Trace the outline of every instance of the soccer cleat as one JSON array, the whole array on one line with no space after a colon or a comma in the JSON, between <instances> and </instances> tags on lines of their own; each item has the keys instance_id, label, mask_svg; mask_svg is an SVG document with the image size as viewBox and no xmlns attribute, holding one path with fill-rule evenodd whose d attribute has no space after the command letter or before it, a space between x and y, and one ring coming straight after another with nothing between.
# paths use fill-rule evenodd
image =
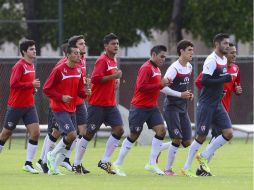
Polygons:
<instances>
[{"instance_id":1,"label":"soccer cleat","mask_svg":"<svg viewBox=\"0 0 254 190\"><path fill-rule=\"evenodd\" d=\"M114 162L112 166L113 167L113 171L117 174L115 175L122 176L126 176L125 172L123 171L120 165L116 165Z\"/></svg>"},{"instance_id":2,"label":"soccer cleat","mask_svg":"<svg viewBox=\"0 0 254 190\"><path fill-rule=\"evenodd\" d=\"M25 171L33 174L37 174L40 172L38 171L37 170L33 168L32 164L30 165L24 165L23 167L23 171Z\"/></svg>"},{"instance_id":3,"label":"soccer cleat","mask_svg":"<svg viewBox=\"0 0 254 190\"><path fill-rule=\"evenodd\" d=\"M36 165L35 163L37 169L38 169L39 172L43 172L42 165L42 160L40 158L37 163L36 161Z\"/></svg>"},{"instance_id":4,"label":"soccer cleat","mask_svg":"<svg viewBox=\"0 0 254 190\"><path fill-rule=\"evenodd\" d=\"M48 168L50 171L50 173L54 175L56 172L55 164L56 166L55 161L55 156L54 158L51 154L51 151L47 153L47 164Z\"/></svg>"},{"instance_id":5,"label":"soccer cleat","mask_svg":"<svg viewBox=\"0 0 254 190\"><path fill-rule=\"evenodd\" d=\"M184 176L191 177L197 177L197 175L189 169L186 170L182 169L181 172Z\"/></svg>"},{"instance_id":6,"label":"soccer cleat","mask_svg":"<svg viewBox=\"0 0 254 190\"><path fill-rule=\"evenodd\" d=\"M167 176L178 176L177 173L176 173L171 169L169 170L164 170L164 174Z\"/></svg>"},{"instance_id":7,"label":"soccer cleat","mask_svg":"<svg viewBox=\"0 0 254 190\"><path fill-rule=\"evenodd\" d=\"M80 167L81 165L81 171L83 174L87 174L91 172L88 170L81 164Z\"/></svg>"},{"instance_id":8,"label":"soccer cleat","mask_svg":"<svg viewBox=\"0 0 254 190\"><path fill-rule=\"evenodd\" d=\"M43 173L48 173L49 170L47 164L48 163L44 163L40 166L42 167Z\"/></svg>"},{"instance_id":9,"label":"soccer cleat","mask_svg":"<svg viewBox=\"0 0 254 190\"><path fill-rule=\"evenodd\" d=\"M208 165L208 159L204 158L199 154L198 155L197 153L196 158L198 161L200 165L201 167L202 165L203 170L207 172L208 173L210 173L210 169Z\"/></svg>"},{"instance_id":10,"label":"soccer cleat","mask_svg":"<svg viewBox=\"0 0 254 190\"><path fill-rule=\"evenodd\" d=\"M58 168L53 174L49 169L48 171L48 175L57 175L62 176L66 174L61 173Z\"/></svg>"},{"instance_id":11,"label":"soccer cleat","mask_svg":"<svg viewBox=\"0 0 254 190\"><path fill-rule=\"evenodd\" d=\"M70 158L65 158L63 162L62 161L61 166L65 168L70 171L72 171L72 167L70 162L69 159Z\"/></svg>"},{"instance_id":12,"label":"soccer cleat","mask_svg":"<svg viewBox=\"0 0 254 190\"><path fill-rule=\"evenodd\" d=\"M210 172L206 172L205 169L204 171L201 165L198 169L197 167L196 174L198 176L213 176Z\"/></svg>"},{"instance_id":13,"label":"soccer cleat","mask_svg":"<svg viewBox=\"0 0 254 190\"><path fill-rule=\"evenodd\" d=\"M115 171L113 171L111 167L111 163L110 162L106 162L106 163L101 162L101 159L98 164L98 168L99 167L104 170L109 174L116 174Z\"/></svg>"},{"instance_id":14,"label":"soccer cleat","mask_svg":"<svg viewBox=\"0 0 254 190\"><path fill-rule=\"evenodd\" d=\"M154 165L146 164L145 169L147 171L149 171L156 174L161 175L165 175L163 171L161 170L160 169L156 164Z\"/></svg>"}]
</instances>

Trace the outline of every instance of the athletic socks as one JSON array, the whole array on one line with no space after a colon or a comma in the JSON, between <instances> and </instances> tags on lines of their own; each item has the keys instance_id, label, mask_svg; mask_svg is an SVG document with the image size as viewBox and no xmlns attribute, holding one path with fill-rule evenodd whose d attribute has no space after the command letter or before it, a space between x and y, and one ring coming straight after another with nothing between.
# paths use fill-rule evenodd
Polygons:
<instances>
[{"instance_id":1,"label":"athletic socks","mask_svg":"<svg viewBox=\"0 0 254 190\"><path fill-rule=\"evenodd\" d=\"M29 139L29 141L27 145L27 154L26 161L32 162L33 159L37 149L38 145L38 141L36 141Z\"/></svg>"},{"instance_id":2,"label":"athletic socks","mask_svg":"<svg viewBox=\"0 0 254 190\"><path fill-rule=\"evenodd\" d=\"M158 156L161 149L160 148L162 144L163 140L163 138L161 137L157 137L159 136L155 135L152 140L152 146L150 156L150 162L149 160L150 165L154 165L156 164L156 160Z\"/></svg>"},{"instance_id":3,"label":"athletic socks","mask_svg":"<svg viewBox=\"0 0 254 190\"><path fill-rule=\"evenodd\" d=\"M81 161L86 150L87 144L88 146L89 141L88 141L82 137L83 138L79 139L79 142L76 147L76 152L74 161L74 165L76 166L81 164Z\"/></svg>"},{"instance_id":4,"label":"athletic socks","mask_svg":"<svg viewBox=\"0 0 254 190\"><path fill-rule=\"evenodd\" d=\"M177 144L171 143L170 147L169 145L168 153L168 157L166 166L165 170L170 170L172 169L172 165L175 159L175 156L177 151L179 147L179 145Z\"/></svg>"},{"instance_id":5,"label":"athletic socks","mask_svg":"<svg viewBox=\"0 0 254 190\"><path fill-rule=\"evenodd\" d=\"M110 158L110 157L118 145L119 141L121 137L119 137L115 136L117 135L111 134L106 144L106 148L103 156L101 162L104 163L108 162Z\"/></svg>"},{"instance_id":6,"label":"athletic socks","mask_svg":"<svg viewBox=\"0 0 254 190\"><path fill-rule=\"evenodd\" d=\"M122 144L117 160L115 162L116 165L122 165L124 159L128 153L132 146L134 142L130 142L132 141L128 138L125 138Z\"/></svg>"},{"instance_id":7,"label":"athletic socks","mask_svg":"<svg viewBox=\"0 0 254 190\"><path fill-rule=\"evenodd\" d=\"M195 139L190 146L189 152L188 155L187 160L184 166L184 170L186 170L190 168L191 168L191 167L193 160L194 157L198 151L202 144L200 143Z\"/></svg>"}]
</instances>

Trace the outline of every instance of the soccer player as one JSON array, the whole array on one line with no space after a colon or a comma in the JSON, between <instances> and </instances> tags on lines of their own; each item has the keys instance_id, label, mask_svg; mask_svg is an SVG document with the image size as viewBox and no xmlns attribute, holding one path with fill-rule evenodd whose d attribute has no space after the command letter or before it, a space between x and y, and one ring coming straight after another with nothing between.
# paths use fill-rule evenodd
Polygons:
<instances>
[{"instance_id":1,"label":"soccer player","mask_svg":"<svg viewBox=\"0 0 254 190\"><path fill-rule=\"evenodd\" d=\"M236 58L236 48L233 43L229 43L229 48L227 54L225 55L227 59L227 71L232 77L232 81L230 82L224 83L224 95L222 99L222 103L227 112L229 112L230 108L230 102L231 96L234 91L237 96L238 96L242 94L242 88L240 82L240 72L239 67L235 64ZM221 130L216 130L212 125L212 138L210 143L218 136L221 134ZM196 174L200 176L211 176L211 174L206 172L202 169L202 165L201 167L197 169ZM202 88L201 80L202 78L202 74L201 72L195 81L195 83L199 90L203 89ZM209 163L210 162L214 154L212 154L208 159Z\"/></svg>"},{"instance_id":2,"label":"soccer player","mask_svg":"<svg viewBox=\"0 0 254 190\"><path fill-rule=\"evenodd\" d=\"M192 65L188 62L192 60L193 52L193 43L187 40L181 40L177 45L177 52L179 56L178 60L171 64L166 73L164 77L170 79L174 82L170 87L166 86L161 90L166 96L164 103L164 118L167 124L168 132L172 142L168 150L168 158L166 167L164 173L168 176L176 176L177 174L172 170L172 166L175 158L176 153L181 144L186 148L191 144L192 135L191 122L188 114L187 107L187 101L193 99L193 94L188 90L189 86L190 77L192 72Z\"/></svg>"},{"instance_id":3,"label":"soccer player","mask_svg":"<svg viewBox=\"0 0 254 190\"><path fill-rule=\"evenodd\" d=\"M230 119L226 111L221 102L223 95L223 89L224 83L232 81L232 76L229 74L227 74L227 58L223 55L226 55L229 47L229 36L226 34L220 34L215 35L213 42L215 48L213 53L210 54L206 59L203 66L203 74L201 84L202 82L203 87L197 103L197 118L196 129L197 135L191 145L189 151L187 160L182 171L183 174L190 177L196 177L196 174L191 171L191 165L194 157L205 140L210 128L212 123L215 124L216 129L222 130L222 134L218 136L215 140L210 143L201 154L197 154L196 157L199 163L206 172L210 172L210 169L208 165L208 158L219 148L225 144L233 137L233 133L232 126Z\"/></svg>"},{"instance_id":4,"label":"soccer player","mask_svg":"<svg viewBox=\"0 0 254 190\"><path fill-rule=\"evenodd\" d=\"M91 79L92 85L92 93L88 100L88 108L87 129L85 134L80 140L80 144L85 150L89 142L100 127L103 123L108 126L112 127L112 133L109 138L106 144L106 148L103 156L101 160L99 161L98 166L105 171L110 174L116 174L111 168L110 158L114 151L118 145L120 139L124 132L122 119L119 111L116 105L116 98L115 96L117 87L119 84L119 80L122 75L122 71L117 68L117 64L116 55L119 49L119 42L118 38L115 34L111 33L105 36L103 41L104 43L105 52L97 59L93 70Z\"/></svg>"},{"instance_id":5,"label":"soccer player","mask_svg":"<svg viewBox=\"0 0 254 190\"><path fill-rule=\"evenodd\" d=\"M26 40L20 43L20 50L22 57L13 67L10 79L10 95L9 95L7 111L5 116L4 125L3 129L0 135L0 152L1 152L7 139L11 136L12 132L15 129L21 117L28 131L29 135L29 140L27 148L27 156L25 164L22 169L33 174L37 174L39 172L33 168L32 161L35 155L38 145L38 140L40 133L39 125L39 121L35 105L34 104L34 94L36 91L36 89L40 87L40 83L39 79L35 79L35 71L34 66L32 62L36 57L36 53L35 42L32 40Z\"/></svg>"},{"instance_id":6,"label":"soccer player","mask_svg":"<svg viewBox=\"0 0 254 190\"><path fill-rule=\"evenodd\" d=\"M80 50L75 46L71 46L69 45L67 49L67 58L64 64L60 64L53 69L49 77L45 83L43 89L44 93L50 98L50 105L54 115L54 117L59 125L59 129L63 137L53 150L47 153L47 163L49 170L49 175L57 175L61 174L58 167L64 159L73 142L76 138L76 117L75 119L76 103L77 97L86 98L87 94L85 90L82 74L82 69L80 65L76 64L80 59Z\"/></svg>"},{"instance_id":7,"label":"soccer player","mask_svg":"<svg viewBox=\"0 0 254 190\"><path fill-rule=\"evenodd\" d=\"M145 165L145 170L155 173L159 175L164 175L164 172L160 170L156 163L156 158L158 157L166 132L164 124L164 121L157 105L157 100L160 94L160 90L164 87L169 85L170 83L169 79L165 78L161 79L161 72L159 68L164 64L166 57L166 47L161 45L157 45L152 48L150 54L151 54L151 58L143 64L139 70L137 77L136 84L133 97L131 102L131 106L129 114L129 121L130 135L123 141L121 149L117 159L113 164L113 168L117 175L122 176L126 176L125 172L121 168L124 159L127 154L131 148L133 144L141 134L143 128L143 124L146 122L149 129L153 129L156 133L154 137L153 137L149 163Z\"/></svg>"}]
</instances>

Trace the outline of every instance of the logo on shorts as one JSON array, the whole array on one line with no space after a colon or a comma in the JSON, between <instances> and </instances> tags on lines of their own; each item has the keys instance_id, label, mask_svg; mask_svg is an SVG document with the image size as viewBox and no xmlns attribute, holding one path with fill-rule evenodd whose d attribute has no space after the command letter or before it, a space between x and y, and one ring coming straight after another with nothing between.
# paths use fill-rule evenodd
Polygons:
<instances>
[{"instance_id":1,"label":"logo on shorts","mask_svg":"<svg viewBox=\"0 0 254 190\"><path fill-rule=\"evenodd\" d=\"M203 131L203 133L206 129L206 126L204 125L202 126L201 127L201 131Z\"/></svg>"},{"instance_id":2,"label":"logo on shorts","mask_svg":"<svg viewBox=\"0 0 254 190\"><path fill-rule=\"evenodd\" d=\"M136 128L135 126L135 129L138 133L141 129L141 127L137 126Z\"/></svg>"},{"instance_id":3,"label":"logo on shorts","mask_svg":"<svg viewBox=\"0 0 254 190\"><path fill-rule=\"evenodd\" d=\"M178 129L174 129L175 136L176 135L180 134L179 133L179 130Z\"/></svg>"},{"instance_id":4,"label":"logo on shorts","mask_svg":"<svg viewBox=\"0 0 254 190\"><path fill-rule=\"evenodd\" d=\"M14 123L12 122L8 122L8 126L11 127L15 126L14 125Z\"/></svg>"},{"instance_id":5,"label":"logo on shorts","mask_svg":"<svg viewBox=\"0 0 254 190\"><path fill-rule=\"evenodd\" d=\"M69 124L65 124L64 127L67 131L70 127Z\"/></svg>"},{"instance_id":6,"label":"logo on shorts","mask_svg":"<svg viewBox=\"0 0 254 190\"><path fill-rule=\"evenodd\" d=\"M90 124L90 127L92 131L96 129L96 125L94 124Z\"/></svg>"}]
</instances>

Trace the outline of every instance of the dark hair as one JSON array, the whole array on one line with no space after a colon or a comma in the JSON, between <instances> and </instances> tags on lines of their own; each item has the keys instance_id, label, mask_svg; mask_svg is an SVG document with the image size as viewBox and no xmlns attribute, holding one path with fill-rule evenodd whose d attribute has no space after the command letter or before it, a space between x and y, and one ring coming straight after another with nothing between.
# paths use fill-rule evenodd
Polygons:
<instances>
[{"instance_id":1,"label":"dark hair","mask_svg":"<svg viewBox=\"0 0 254 190\"><path fill-rule=\"evenodd\" d=\"M69 38L68 43L72 46L76 46L77 41L81 39L85 39L84 36L85 35L74 35L76 36L71 36L73 37Z\"/></svg>"},{"instance_id":2,"label":"dark hair","mask_svg":"<svg viewBox=\"0 0 254 190\"><path fill-rule=\"evenodd\" d=\"M72 48L77 48L77 46L76 45L72 45L68 44L68 46L66 48L66 54L71 54L72 50Z\"/></svg>"},{"instance_id":3,"label":"dark hair","mask_svg":"<svg viewBox=\"0 0 254 190\"><path fill-rule=\"evenodd\" d=\"M111 40L115 40L118 39L117 35L113 34L115 33L109 33L111 34L107 34L103 39L103 43L106 44L108 44Z\"/></svg>"},{"instance_id":4,"label":"dark hair","mask_svg":"<svg viewBox=\"0 0 254 190\"><path fill-rule=\"evenodd\" d=\"M64 40L60 48L61 48L61 49L64 53L66 56L67 52L67 48L69 44L68 43L68 39L66 40Z\"/></svg>"},{"instance_id":5,"label":"dark hair","mask_svg":"<svg viewBox=\"0 0 254 190\"><path fill-rule=\"evenodd\" d=\"M188 47L190 47L188 46L194 47L194 45L191 41L187 40L182 40L178 42L177 45L177 52L179 56L181 55L180 51L181 49L184 50Z\"/></svg>"},{"instance_id":6,"label":"dark hair","mask_svg":"<svg viewBox=\"0 0 254 190\"><path fill-rule=\"evenodd\" d=\"M162 45L158 45L154 46L150 51L150 55L152 56L152 53L156 53L156 55L160 53L161 51L165 51L166 53L167 49L166 46Z\"/></svg>"},{"instance_id":7,"label":"dark hair","mask_svg":"<svg viewBox=\"0 0 254 190\"><path fill-rule=\"evenodd\" d=\"M229 47L234 47L235 45L234 44L230 42L229 45Z\"/></svg>"},{"instance_id":8,"label":"dark hair","mask_svg":"<svg viewBox=\"0 0 254 190\"><path fill-rule=\"evenodd\" d=\"M229 35L225 33L220 33L216 35L215 35L213 39L213 43L215 46L215 42L221 43L219 42L223 41L225 38L229 38Z\"/></svg>"},{"instance_id":9,"label":"dark hair","mask_svg":"<svg viewBox=\"0 0 254 190\"><path fill-rule=\"evenodd\" d=\"M19 48L20 48L20 52L22 55L23 57L24 55L23 51L25 51L26 52L30 46L31 46L35 45L35 41L33 40L25 40L21 42Z\"/></svg>"}]
</instances>

